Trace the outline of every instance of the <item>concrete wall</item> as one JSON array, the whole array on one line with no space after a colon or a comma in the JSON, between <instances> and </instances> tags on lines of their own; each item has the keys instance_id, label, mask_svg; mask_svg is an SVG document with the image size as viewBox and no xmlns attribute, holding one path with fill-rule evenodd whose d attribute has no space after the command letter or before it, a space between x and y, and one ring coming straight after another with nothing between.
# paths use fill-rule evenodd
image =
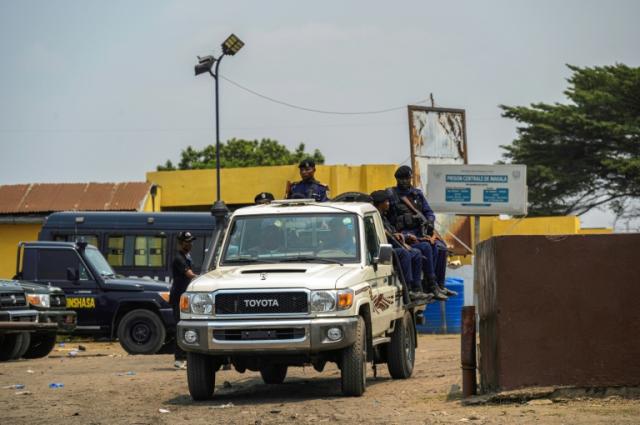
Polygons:
<instances>
[{"instance_id":1,"label":"concrete wall","mask_svg":"<svg viewBox=\"0 0 640 425\"><path fill-rule=\"evenodd\" d=\"M480 244L475 269L475 283L479 296L480 364L481 384L484 391L505 390L529 386L565 385L582 387L627 386L640 385L640 321L638 317L640 294L640 234L617 234L611 235L535 236L494 237Z\"/></svg>"},{"instance_id":2,"label":"concrete wall","mask_svg":"<svg viewBox=\"0 0 640 425\"><path fill-rule=\"evenodd\" d=\"M13 277L16 271L16 260L17 244L21 241L37 240L38 234L41 228L41 224L0 224L0 278L9 278Z\"/></svg>"}]
</instances>

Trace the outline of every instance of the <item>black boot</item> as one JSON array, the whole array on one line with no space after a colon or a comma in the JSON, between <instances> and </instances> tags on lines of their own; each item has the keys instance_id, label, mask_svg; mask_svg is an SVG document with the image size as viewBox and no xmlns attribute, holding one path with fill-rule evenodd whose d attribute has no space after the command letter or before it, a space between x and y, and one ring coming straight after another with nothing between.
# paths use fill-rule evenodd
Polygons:
<instances>
[{"instance_id":1,"label":"black boot","mask_svg":"<svg viewBox=\"0 0 640 425\"><path fill-rule=\"evenodd\" d=\"M448 297L458 296L457 295L459 294L455 291L453 291L445 287L444 281L440 283L438 283L438 287L442 293Z\"/></svg>"},{"instance_id":2,"label":"black boot","mask_svg":"<svg viewBox=\"0 0 640 425\"><path fill-rule=\"evenodd\" d=\"M434 276L425 276L422 283L425 288L425 292L433 295L433 299L439 301L446 301L448 298L446 294L442 292L437 284Z\"/></svg>"}]
</instances>

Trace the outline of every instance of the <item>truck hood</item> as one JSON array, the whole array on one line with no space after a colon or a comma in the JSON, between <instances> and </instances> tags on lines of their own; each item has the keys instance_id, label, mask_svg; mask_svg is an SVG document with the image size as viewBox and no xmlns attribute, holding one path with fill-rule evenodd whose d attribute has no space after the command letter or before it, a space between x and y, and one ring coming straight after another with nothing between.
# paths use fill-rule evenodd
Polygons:
<instances>
[{"instance_id":1,"label":"truck hood","mask_svg":"<svg viewBox=\"0 0 640 425\"><path fill-rule=\"evenodd\" d=\"M20 286L28 293L48 294L52 294L63 295L64 293L60 288L53 286L43 285L25 281L19 281Z\"/></svg>"},{"instance_id":2,"label":"truck hood","mask_svg":"<svg viewBox=\"0 0 640 425\"><path fill-rule=\"evenodd\" d=\"M105 290L130 291L151 291L155 292L164 291L169 291L170 287L169 284L148 279L134 278L110 278L104 280L104 284L103 286Z\"/></svg>"},{"instance_id":3,"label":"truck hood","mask_svg":"<svg viewBox=\"0 0 640 425\"><path fill-rule=\"evenodd\" d=\"M189 286L188 291L207 292L223 289L246 289L303 288L311 290L321 290L337 289L347 286L351 276L356 277L362 269L361 264L351 264L342 266L334 264L303 263L305 264L264 264L222 267L212 271L194 280Z\"/></svg>"}]
</instances>

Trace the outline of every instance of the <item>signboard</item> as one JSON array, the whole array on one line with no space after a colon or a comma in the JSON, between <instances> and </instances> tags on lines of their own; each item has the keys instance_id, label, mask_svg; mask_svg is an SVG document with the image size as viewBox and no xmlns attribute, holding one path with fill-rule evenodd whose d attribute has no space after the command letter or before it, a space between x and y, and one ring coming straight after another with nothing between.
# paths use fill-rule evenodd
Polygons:
<instances>
[{"instance_id":1,"label":"signboard","mask_svg":"<svg viewBox=\"0 0 640 425\"><path fill-rule=\"evenodd\" d=\"M431 164L467 164L467 152L465 110L457 109L416 106L408 106L410 141L411 165L414 171L414 185L426 192L428 170ZM456 255L465 255L471 252L466 248L471 245L470 219L442 213L436 209L437 229L443 236L447 244L452 247L451 252Z\"/></svg>"},{"instance_id":2,"label":"signboard","mask_svg":"<svg viewBox=\"0 0 640 425\"><path fill-rule=\"evenodd\" d=\"M428 168L427 187L427 193L430 205L434 210L443 213L449 213L465 215L496 215L500 214L521 215L527 215L527 205L526 165L442 165L430 164Z\"/></svg>"}]
</instances>

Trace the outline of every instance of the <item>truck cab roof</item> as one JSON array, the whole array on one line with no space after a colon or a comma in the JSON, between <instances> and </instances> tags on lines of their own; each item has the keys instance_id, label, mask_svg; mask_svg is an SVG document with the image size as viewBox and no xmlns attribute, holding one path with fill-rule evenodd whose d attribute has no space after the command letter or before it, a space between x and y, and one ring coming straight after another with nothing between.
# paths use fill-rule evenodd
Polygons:
<instances>
[{"instance_id":1,"label":"truck cab roof","mask_svg":"<svg viewBox=\"0 0 640 425\"><path fill-rule=\"evenodd\" d=\"M356 214L361 216L370 212L376 212L377 210L374 206L368 203L346 202L324 202L320 203L313 200L299 199L294 199L290 200L277 200L267 204L258 205L241 208L234 212L233 216L264 215L274 215L304 213L339 213L343 212Z\"/></svg>"}]
</instances>

